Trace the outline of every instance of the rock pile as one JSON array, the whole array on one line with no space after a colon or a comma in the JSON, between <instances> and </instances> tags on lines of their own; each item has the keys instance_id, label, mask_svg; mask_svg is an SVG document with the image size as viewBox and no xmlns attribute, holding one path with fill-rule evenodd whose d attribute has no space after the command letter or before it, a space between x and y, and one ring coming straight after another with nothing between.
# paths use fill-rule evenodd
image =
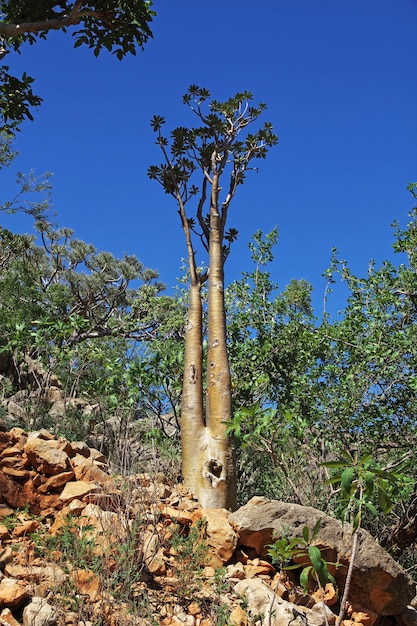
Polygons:
<instances>
[{"instance_id":1,"label":"rock pile","mask_svg":"<svg viewBox=\"0 0 417 626\"><path fill-rule=\"evenodd\" d=\"M31 433L16 428L0 434L0 626L90 626L101 624L112 626L161 624L199 626L268 624L272 626L332 626L336 620L340 600L333 584L319 590L312 579L307 593L297 584L299 572L279 572L267 558L267 546L279 535L300 536L303 525L312 527L320 516L322 521L316 543L327 560L341 564L334 573L339 588L343 589L350 555L351 533L338 522L311 508L256 497L233 514L223 510L202 510L180 485L171 485L161 474L151 478L143 474L120 478L110 477L104 456L84 443L57 439L47 431ZM413 584L404 571L365 532L361 534L344 626L371 626L383 616L386 624L417 625L416 613L410 605L414 595Z\"/></svg>"}]
</instances>

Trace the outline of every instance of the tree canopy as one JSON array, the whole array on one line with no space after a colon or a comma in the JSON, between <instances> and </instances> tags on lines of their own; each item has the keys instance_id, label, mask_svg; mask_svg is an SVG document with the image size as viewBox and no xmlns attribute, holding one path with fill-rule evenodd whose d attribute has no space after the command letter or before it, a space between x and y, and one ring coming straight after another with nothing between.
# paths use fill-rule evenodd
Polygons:
<instances>
[{"instance_id":1,"label":"tree canopy","mask_svg":"<svg viewBox=\"0 0 417 626\"><path fill-rule=\"evenodd\" d=\"M155 14L151 0L124 0L89 2L78 0L74 2L45 0L38 2L34 0L11 0L0 2L0 60L11 50L21 52L24 44L34 44L40 39L45 39L51 30L71 31L74 38L74 48L85 44L97 57L103 49L115 55L120 61L128 54L135 55L138 48L142 49L152 34L150 25ZM9 68L6 64L0 70L0 131L15 133L25 119L33 120L31 109L40 105L43 100L32 91L33 78L24 73L20 78L9 74Z\"/></svg>"}]
</instances>

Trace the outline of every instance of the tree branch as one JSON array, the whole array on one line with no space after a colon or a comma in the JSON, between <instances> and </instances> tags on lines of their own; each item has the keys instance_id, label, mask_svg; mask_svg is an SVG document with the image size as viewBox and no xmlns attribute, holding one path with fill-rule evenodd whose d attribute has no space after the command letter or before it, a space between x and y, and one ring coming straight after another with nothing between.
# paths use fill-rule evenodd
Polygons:
<instances>
[{"instance_id":1,"label":"tree branch","mask_svg":"<svg viewBox=\"0 0 417 626\"><path fill-rule=\"evenodd\" d=\"M111 24L104 13L88 9L78 10L83 2L77 1L70 14L59 17L44 20L35 22L23 22L18 24L8 23L0 23L0 35L7 37L16 37L26 33L36 33L59 29L78 24L84 17L92 17L102 21L111 27Z\"/></svg>"}]
</instances>

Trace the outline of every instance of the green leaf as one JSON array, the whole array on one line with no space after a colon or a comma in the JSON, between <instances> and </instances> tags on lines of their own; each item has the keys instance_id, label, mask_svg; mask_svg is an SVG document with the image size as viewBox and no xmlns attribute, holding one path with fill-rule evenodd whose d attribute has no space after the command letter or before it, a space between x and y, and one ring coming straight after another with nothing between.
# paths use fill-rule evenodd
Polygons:
<instances>
[{"instance_id":1,"label":"green leaf","mask_svg":"<svg viewBox=\"0 0 417 626\"><path fill-rule=\"evenodd\" d=\"M352 489L352 485L355 472L355 469L352 467L346 467L341 476L341 485L343 490L348 494L350 494Z\"/></svg>"},{"instance_id":2,"label":"green leaf","mask_svg":"<svg viewBox=\"0 0 417 626\"><path fill-rule=\"evenodd\" d=\"M353 525L353 530L354 534L360 527L361 525L362 513L360 509L356 514L354 518Z\"/></svg>"},{"instance_id":3,"label":"green leaf","mask_svg":"<svg viewBox=\"0 0 417 626\"><path fill-rule=\"evenodd\" d=\"M319 518L316 523L313 529L311 537L311 541L313 541L316 537L321 527L322 518Z\"/></svg>"},{"instance_id":4,"label":"green leaf","mask_svg":"<svg viewBox=\"0 0 417 626\"><path fill-rule=\"evenodd\" d=\"M327 461L329 462L325 462L321 463L322 466L330 468L338 469L343 468L347 466L347 464L346 462L334 461Z\"/></svg>"},{"instance_id":5,"label":"green leaf","mask_svg":"<svg viewBox=\"0 0 417 626\"><path fill-rule=\"evenodd\" d=\"M384 514L388 514L391 512L392 508L392 502L389 496L386 492L382 487L378 486L378 505Z\"/></svg>"},{"instance_id":6,"label":"green leaf","mask_svg":"<svg viewBox=\"0 0 417 626\"><path fill-rule=\"evenodd\" d=\"M376 516L378 515L378 512L376 508L371 502L367 501L364 504L373 515Z\"/></svg>"},{"instance_id":7,"label":"green leaf","mask_svg":"<svg viewBox=\"0 0 417 626\"><path fill-rule=\"evenodd\" d=\"M306 566L302 571L300 575L300 584L305 592L308 592L309 586L309 575L312 568L311 566Z\"/></svg>"},{"instance_id":8,"label":"green leaf","mask_svg":"<svg viewBox=\"0 0 417 626\"><path fill-rule=\"evenodd\" d=\"M322 567L323 562L322 560L321 553L318 547L316 546L309 546L308 551L309 556L314 569L317 573Z\"/></svg>"}]
</instances>

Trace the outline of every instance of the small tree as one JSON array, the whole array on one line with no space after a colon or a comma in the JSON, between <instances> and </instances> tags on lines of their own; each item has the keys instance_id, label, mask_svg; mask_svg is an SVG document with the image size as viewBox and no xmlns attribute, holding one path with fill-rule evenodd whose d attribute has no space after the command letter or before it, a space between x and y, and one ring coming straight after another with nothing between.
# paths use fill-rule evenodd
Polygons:
<instances>
[{"instance_id":1,"label":"small tree","mask_svg":"<svg viewBox=\"0 0 417 626\"><path fill-rule=\"evenodd\" d=\"M163 164L149 167L148 176L161 184L166 193L175 198L186 242L190 284L188 317L185 329L185 349L181 414L182 467L184 483L205 508L227 507L232 509L236 504L236 484L233 442L227 432L227 424L232 415L230 371L227 348L224 291L224 265L232 243L239 233L233 228L226 231L228 210L239 186L244 183L247 170L255 169L251 163L256 159L265 158L269 148L278 142L269 122L254 133L243 134L247 127L258 119L267 106L262 103L255 107L251 106L252 94L248 92L239 93L224 102L210 100L210 91L192 85L182 99L198 118L200 126L190 128L178 127L171 132L170 140L162 135L163 117L155 115L151 123L164 157ZM206 282L208 287L207 334L207 391L205 400L203 381L203 287ZM207 268L198 267L196 241L201 243L208 256ZM188 207L193 204L193 217Z\"/></svg>"}]
</instances>

